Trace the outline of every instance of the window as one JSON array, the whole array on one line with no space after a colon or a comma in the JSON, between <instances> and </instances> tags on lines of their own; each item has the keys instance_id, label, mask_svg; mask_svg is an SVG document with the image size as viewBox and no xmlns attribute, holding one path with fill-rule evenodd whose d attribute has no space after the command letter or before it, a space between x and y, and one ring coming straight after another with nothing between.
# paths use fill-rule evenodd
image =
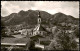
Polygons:
<instances>
[{"instance_id":1,"label":"window","mask_svg":"<svg viewBox=\"0 0 80 51\"><path fill-rule=\"evenodd\" d=\"M40 33L41 35L41 32Z\"/></svg>"}]
</instances>

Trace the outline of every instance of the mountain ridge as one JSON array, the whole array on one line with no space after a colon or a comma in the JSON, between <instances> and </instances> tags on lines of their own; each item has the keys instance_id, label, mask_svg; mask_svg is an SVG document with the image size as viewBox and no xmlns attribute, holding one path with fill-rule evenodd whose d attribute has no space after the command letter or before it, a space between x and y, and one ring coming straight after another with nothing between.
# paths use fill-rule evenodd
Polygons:
<instances>
[{"instance_id":1,"label":"mountain ridge","mask_svg":"<svg viewBox=\"0 0 80 51\"><path fill-rule=\"evenodd\" d=\"M60 12L58 13L52 14L54 15L47 13L49 12L37 10L30 10L26 11L22 10L21 11L17 13L13 13L8 16L4 17L5 18L1 17L1 21L6 25L4 26L8 25L6 26L15 25L22 24L22 22L25 22L26 25L33 25L33 26L37 24L38 15L38 11L40 11L41 15L40 13L41 16L42 22L41 24L49 25L51 21L51 24L58 23L67 22L68 23L79 24L76 22L80 22L78 21L79 19L74 17L70 15L66 15L66 14ZM72 22L75 21L75 23Z\"/></svg>"}]
</instances>

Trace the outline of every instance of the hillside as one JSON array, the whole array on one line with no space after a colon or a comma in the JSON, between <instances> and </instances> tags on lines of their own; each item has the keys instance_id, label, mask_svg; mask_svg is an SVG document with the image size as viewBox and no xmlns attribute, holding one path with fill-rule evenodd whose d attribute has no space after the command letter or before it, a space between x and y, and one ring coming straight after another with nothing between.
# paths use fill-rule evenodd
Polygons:
<instances>
[{"instance_id":1,"label":"hillside","mask_svg":"<svg viewBox=\"0 0 80 51\"><path fill-rule=\"evenodd\" d=\"M60 13L57 13L53 15L52 16L50 20L52 24L53 22L53 24L55 23L59 24L57 23L63 23L63 22L75 24L79 24L78 21L79 23L79 19L72 17L74 16L63 14L65 13L58 12Z\"/></svg>"},{"instance_id":2,"label":"hillside","mask_svg":"<svg viewBox=\"0 0 80 51\"><path fill-rule=\"evenodd\" d=\"M31 26L35 26L37 23L38 14L38 10L33 11L35 10L31 10L25 11L21 10L21 11L17 13L13 13L8 16L5 17L1 17L1 21L3 25L4 24L6 26L10 26L11 25L12 26L21 24L25 23L25 25ZM42 23L41 24L49 26L50 24L54 25L56 22L56 24L64 22L68 23L77 24L78 26L79 22L79 19L77 18L72 17L74 16L64 14L59 12L60 13L57 13L53 15L50 14L44 11L40 11L41 19L42 19Z\"/></svg>"}]
</instances>

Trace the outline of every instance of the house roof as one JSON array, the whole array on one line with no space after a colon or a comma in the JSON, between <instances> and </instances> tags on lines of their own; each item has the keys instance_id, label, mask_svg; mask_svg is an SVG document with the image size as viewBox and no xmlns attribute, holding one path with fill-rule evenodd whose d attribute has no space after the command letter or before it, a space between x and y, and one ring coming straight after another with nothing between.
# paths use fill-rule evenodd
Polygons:
<instances>
[{"instance_id":1,"label":"house roof","mask_svg":"<svg viewBox=\"0 0 80 51\"><path fill-rule=\"evenodd\" d=\"M43 36L39 35L36 35L31 37L29 38L45 38Z\"/></svg>"},{"instance_id":2,"label":"house roof","mask_svg":"<svg viewBox=\"0 0 80 51\"><path fill-rule=\"evenodd\" d=\"M20 34L16 34L18 35L11 35L16 38L22 38L27 36L23 36Z\"/></svg>"},{"instance_id":3,"label":"house roof","mask_svg":"<svg viewBox=\"0 0 80 51\"><path fill-rule=\"evenodd\" d=\"M3 38L5 39L1 39L1 43L27 43L31 40L28 38Z\"/></svg>"},{"instance_id":4,"label":"house roof","mask_svg":"<svg viewBox=\"0 0 80 51\"><path fill-rule=\"evenodd\" d=\"M17 38L3 38L2 40L1 38L1 43L14 43L15 40L17 40Z\"/></svg>"},{"instance_id":5,"label":"house roof","mask_svg":"<svg viewBox=\"0 0 80 51\"><path fill-rule=\"evenodd\" d=\"M40 41L50 41L50 39L46 38L39 38Z\"/></svg>"}]
</instances>

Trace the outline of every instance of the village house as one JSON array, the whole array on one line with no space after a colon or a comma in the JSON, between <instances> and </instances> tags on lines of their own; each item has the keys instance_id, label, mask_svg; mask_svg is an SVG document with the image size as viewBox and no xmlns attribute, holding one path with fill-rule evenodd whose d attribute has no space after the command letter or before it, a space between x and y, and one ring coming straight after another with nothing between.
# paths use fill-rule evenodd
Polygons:
<instances>
[{"instance_id":1,"label":"village house","mask_svg":"<svg viewBox=\"0 0 80 51\"><path fill-rule=\"evenodd\" d=\"M23 35L26 35L27 34L27 30L26 29L23 29L18 31L19 32Z\"/></svg>"},{"instance_id":2,"label":"village house","mask_svg":"<svg viewBox=\"0 0 80 51\"><path fill-rule=\"evenodd\" d=\"M5 30L5 34L10 35L14 34L13 33L9 27L6 27Z\"/></svg>"},{"instance_id":3,"label":"village house","mask_svg":"<svg viewBox=\"0 0 80 51\"><path fill-rule=\"evenodd\" d=\"M4 47L8 49L9 50L11 50L16 47L17 48L21 48L26 49L30 46L28 46L30 42L30 39L28 38L9 38L5 37L7 38L1 39L1 48L5 48Z\"/></svg>"}]
</instances>

